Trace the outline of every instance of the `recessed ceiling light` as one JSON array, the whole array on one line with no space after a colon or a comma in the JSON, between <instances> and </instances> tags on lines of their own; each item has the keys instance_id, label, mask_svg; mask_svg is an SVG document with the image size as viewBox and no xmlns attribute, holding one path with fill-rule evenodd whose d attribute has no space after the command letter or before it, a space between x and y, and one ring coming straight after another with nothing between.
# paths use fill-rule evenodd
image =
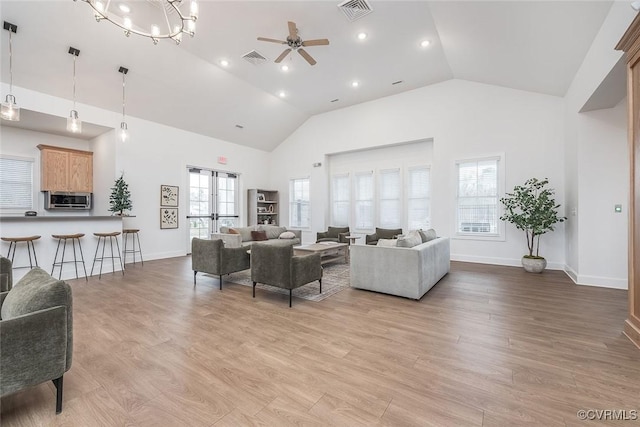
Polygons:
<instances>
[{"instance_id":1,"label":"recessed ceiling light","mask_svg":"<svg viewBox=\"0 0 640 427\"><path fill-rule=\"evenodd\" d=\"M120 3L119 8L123 13L130 13L130 9L127 5L123 4L121 4Z\"/></svg>"},{"instance_id":2,"label":"recessed ceiling light","mask_svg":"<svg viewBox=\"0 0 640 427\"><path fill-rule=\"evenodd\" d=\"M284 98L286 97L286 93L284 91L280 91L278 95L279 95L280 98Z\"/></svg>"},{"instance_id":3,"label":"recessed ceiling light","mask_svg":"<svg viewBox=\"0 0 640 427\"><path fill-rule=\"evenodd\" d=\"M220 65L224 67L230 66L229 65L229 61L225 59L221 59L223 60L220 60Z\"/></svg>"},{"instance_id":4,"label":"recessed ceiling light","mask_svg":"<svg viewBox=\"0 0 640 427\"><path fill-rule=\"evenodd\" d=\"M423 40L422 42L421 40L420 46L424 48L425 47L429 46L430 45L430 41L428 40Z\"/></svg>"},{"instance_id":5,"label":"recessed ceiling light","mask_svg":"<svg viewBox=\"0 0 640 427\"><path fill-rule=\"evenodd\" d=\"M358 33L357 37L359 40L363 40L367 38L367 33L361 32L359 33Z\"/></svg>"},{"instance_id":6,"label":"recessed ceiling light","mask_svg":"<svg viewBox=\"0 0 640 427\"><path fill-rule=\"evenodd\" d=\"M359 86L359 82L357 81L353 81L351 84L351 86L355 88Z\"/></svg>"},{"instance_id":7,"label":"recessed ceiling light","mask_svg":"<svg viewBox=\"0 0 640 427\"><path fill-rule=\"evenodd\" d=\"M282 65L281 68L281 70L286 72L286 71L290 70L289 69L288 65Z\"/></svg>"}]
</instances>

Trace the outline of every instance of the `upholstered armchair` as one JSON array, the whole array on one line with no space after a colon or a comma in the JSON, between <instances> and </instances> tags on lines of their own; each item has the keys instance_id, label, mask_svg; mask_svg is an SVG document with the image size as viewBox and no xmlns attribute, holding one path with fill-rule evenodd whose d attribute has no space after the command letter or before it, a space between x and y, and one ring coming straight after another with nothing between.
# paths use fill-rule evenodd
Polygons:
<instances>
[{"instance_id":1,"label":"upholstered armchair","mask_svg":"<svg viewBox=\"0 0 640 427\"><path fill-rule=\"evenodd\" d=\"M365 236L365 243L368 245L377 245L379 239L391 239L395 238L399 235L403 234L402 229L385 229L376 227L375 233Z\"/></svg>"},{"instance_id":2,"label":"upholstered armchair","mask_svg":"<svg viewBox=\"0 0 640 427\"><path fill-rule=\"evenodd\" d=\"M320 253L297 256L293 256L293 245L279 245L255 243L251 249L251 279L253 283L253 295L255 299L255 288L257 283L261 283L282 288L289 290L289 307L292 307L292 290L309 283L318 280L320 285L320 293L322 293L322 271Z\"/></svg>"},{"instance_id":3,"label":"upholstered armchair","mask_svg":"<svg viewBox=\"0 0 640 427\"><path fill-rule=\"evenodd\" d=\"M250 268L250 258L246 247L226 248L222 239L209 240L194 238L192 240L192 269L194 272L194 286L196 283L196 276L198 272L213 274L219 276L219 282L220 290L222 290L223 275L248 269Z\"/></svg>"},{"instance_id":4,"label":"upholstered armchair","mask_svg":"<svg viewBox=\"0 0 640 427\"><path fill-rule=\"evenodd\" d=\"M326 232L317 232L317 238L316 243L320 242L331 241L339 243L349 243L345 237L345 236L349 235L350 231L349 227L332 227L330 226Z\"/></svg>"},{"instance_id":5,"label":"upholstered armchair","mask_svg":"<svg viewBox=\"0 0 640 427\"><path fill-rule=\"evenodd\" d=\"M0 292L6 292L12 289L12 264L10 260L6 258L0 256Z\"/></svg>"},{"instance_id":6,"label":"upholstered armchair","mask_svg":"<svg viewBox=\"0 0 640 427\"><path fill-rule=\"evenodd\" d=\"M37 266L31 270L8 292L0 293L0 390L2 396L51 380L57 389L56 398L56 413L62 412L63 376L71 367L73 347L73 327L72 294L70 286L63 281L54 278Z\"/></svg>"}]
</instances>

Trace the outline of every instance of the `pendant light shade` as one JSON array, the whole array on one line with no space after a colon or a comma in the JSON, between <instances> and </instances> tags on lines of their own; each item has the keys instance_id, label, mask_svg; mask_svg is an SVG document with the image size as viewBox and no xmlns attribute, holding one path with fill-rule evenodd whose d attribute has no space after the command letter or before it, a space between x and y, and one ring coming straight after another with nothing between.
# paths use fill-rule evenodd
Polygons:
<instances>
[{"instance_id":1,"label":"pendant light shade","mask_svg":"<svg viewBox=\"0 0 640 427\"><path fill-rule=\"evenodd\" d=\"M78 49L70 47L68 53L73 56L73 107L67 120L67 131L74 133L81 133L82 129L82 123L78 116L78 112L76 110L76 60L80 53Z\"/></svg>"},{"instance_id":2,"label":"pendant light shade","mask_svg":"<svg viewBox=\"0 0 640 427\"><path fill-rule=\"evenodd\" d=\"M0 116L3 120L12 121L20 121L20 108L17 106L15 96L11 94L13 92L12 83L12 34L17 32L17 26L5 21L4 24L4 29L9 31L9 58L10 80L10 93L6 95L5 102L2 102L0 110Z\"/></svg>"},{"instance_id":3,"label":"pendant light shade","mask_svg":"<svg viewBox=\"0 0 640 427\"><path fill-rule=\"evenodd\" d=\"M127 68L121 66L118 71L122 74L122 121L120 127L119 137L122 142L126 142L128 140L129 136L127 123L125 121L125 77L128 72Z\"/></svg>"}]
</instances>

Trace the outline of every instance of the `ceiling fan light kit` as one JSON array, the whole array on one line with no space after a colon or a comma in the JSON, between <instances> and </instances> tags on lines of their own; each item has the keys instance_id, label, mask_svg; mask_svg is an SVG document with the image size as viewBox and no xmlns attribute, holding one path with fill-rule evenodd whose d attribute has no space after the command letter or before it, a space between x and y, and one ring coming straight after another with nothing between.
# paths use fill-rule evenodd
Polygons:
<instances>
[{"instance_id":1,"label":"ceiling fan light kit","mask_svg":"<svg viewBox=\"0 0 640 427\"><path fill-rule=\"evenodd\" d=\"M318 39L303 41L298 34L298 30L296 24L289 20L288 25L289 34L286 38L286 40L281 40L262 37L258 37L257 40L280 44L288 45L288 47L276 58L275 63L280 63L293 51L297 51L310 65L314 65L318 62L302 47L329 45L329 39Z\"/></svg>"},{"instance_id":2,"label":"ceiling fan light kit","mask_svg":"<svg viewBox=\"0 0 640 427\"><path fill-rule=\"evenodd\" d=\"M142 30L139 26L134 26L132 18L128 14L132 11L126 4L120 4L118 10L109 10L111 0L98 0L80 0L90 5L94 12L94 17L97 22L105 20L123 29L126 36L133 34L151 38L154 44L158 43L159 39L173 39L178 45L182 40L182 34L185 33L193 37L196 29L196 23L199 13L199 7L196 0L190 0L188 13L181 12L181 8L186 1L180 0L147 0L147 2L138 2L137 7L151 7L162 11L156 16L164 22L162 30L157 23L150 24L149 31Z\"/></svg>"}]
</instances>

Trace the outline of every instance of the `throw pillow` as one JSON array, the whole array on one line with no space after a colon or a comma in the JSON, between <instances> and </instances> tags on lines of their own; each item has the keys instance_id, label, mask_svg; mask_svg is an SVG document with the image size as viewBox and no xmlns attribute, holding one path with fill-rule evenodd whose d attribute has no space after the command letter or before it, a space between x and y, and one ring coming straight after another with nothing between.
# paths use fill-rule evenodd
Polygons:
<instances>
[{"instance_id":1,"label":"throw pillow","mask_svg":"<svg viewBox=\"0 0 640 427\"><path fill-rule=\"evenodd\" d=\"M266 231L251 231L251 236L253 241L263 241L268 240L267 233Z\"/></svg>"},{"instance_id":2,"label":"throw pillow","mask_svg":"<svg viewBox=\"0 0 640 427\"><path fill-rule=\"evenodd\" d=\"M419 229L419 233L421 237L422 241L422 243L425 243L436 238L437 238L436 232L433 228L425 231Z\"/></svg>"},{"instance_id":3,"label":"throw pillow","mask_svg":"<svg viewBox=\"0 0 640 427\"><path fill-rule=\"evenodd\" d=\"M293 239L296 237L294 233L290 231L287 231L280 234L279 239Z\"/></svg>"},{"instance_id":4,"label":"throw pillow","mask_svg":"<svg viewBox=\"0 0 640 427\"><path fill-rule=\"evenodd\" d=\"M379 239L376 246L391 247L396 247L397 245L397 239Z\"/></svg>"},{"instance_id":5,"label":"throw pillow","mask_svg":"<svg viewBox=\"0 0 640 427\"><path fill-rule=\"evenodd\" d=\"M67 306L68 311L68 318L71 314L71 304L72 298L70 286L63 281L53 278L46 272L39 267L35 267L22 277L6 296L0 313L0 317L4 320L41 310L57 306Z\"/></svg>"},{"instance_id":6,"label":"throw pillow","mask_svg":"<svg viewBox=\"0 0 640 427\"><path fill-rule=\"evenodd\" d=\"M228 230L228 234L239 234L241 233L237 230L233 228L229 228Z\"/></svg>"},{"instance_id":7,"label":"throw pillow","mask_svg":"<svg viewBox=\"0 0 640 427\"><path fill-rule=\"evenodd\" d=\"M422 243L422 238L418 232L412 231L414 232L410 232L405 236L397 239L397 247L411 248L418 245Z\"/></svg>"}]
</instances>

